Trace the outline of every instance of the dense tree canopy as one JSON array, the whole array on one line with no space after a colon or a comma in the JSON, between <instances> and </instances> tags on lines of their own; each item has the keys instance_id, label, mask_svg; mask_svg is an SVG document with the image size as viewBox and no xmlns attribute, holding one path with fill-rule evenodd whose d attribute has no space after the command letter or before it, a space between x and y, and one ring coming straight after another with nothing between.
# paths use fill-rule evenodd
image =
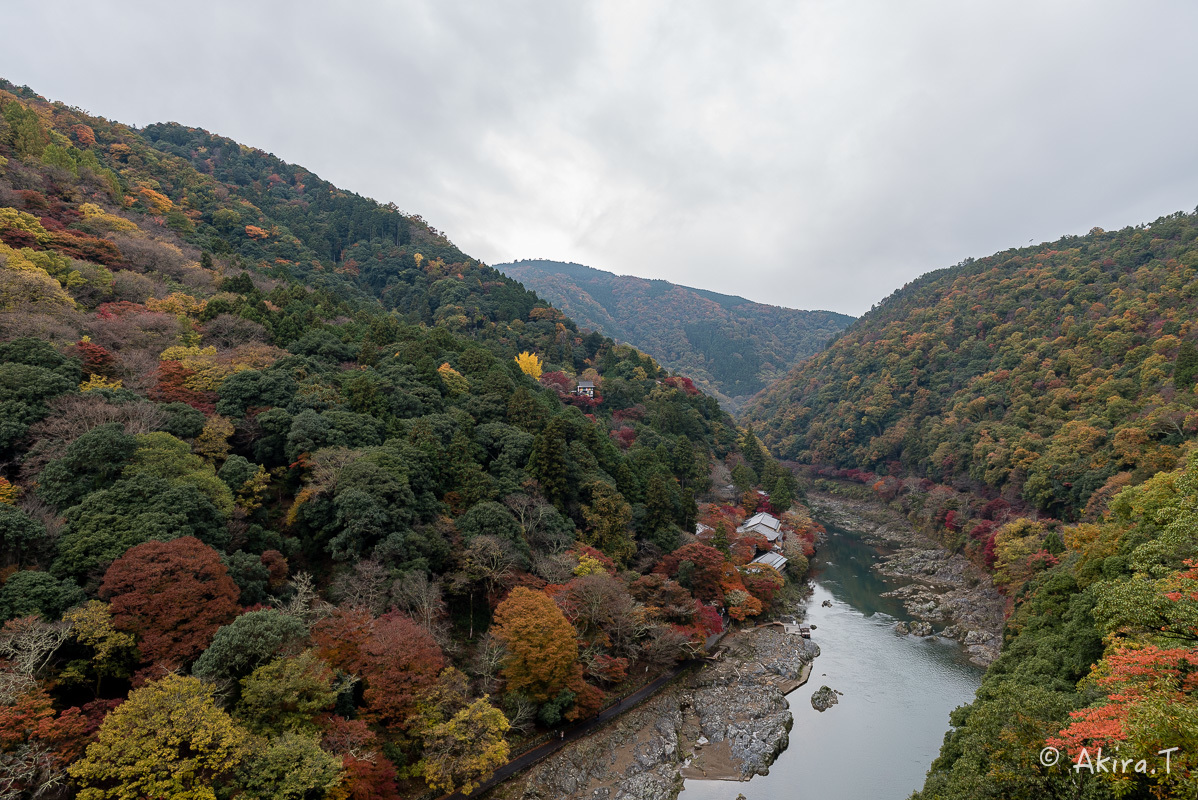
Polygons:
<instances>
[{"instance_id":1,"label":"dense tree canopy","mask_svg":"<svg viewBox=\"0 0 1198 800\"><path fill-rule=\"evenodd\" d=\"M109 602L117 627L136 634L143 663L173 669L191 662L205 650L221 625L232 620L236 613L238 590L214 550L193 537L184 537L167 542L151 541L132 547L108 568L98 594Z\"/></svg>"}]
</instances>

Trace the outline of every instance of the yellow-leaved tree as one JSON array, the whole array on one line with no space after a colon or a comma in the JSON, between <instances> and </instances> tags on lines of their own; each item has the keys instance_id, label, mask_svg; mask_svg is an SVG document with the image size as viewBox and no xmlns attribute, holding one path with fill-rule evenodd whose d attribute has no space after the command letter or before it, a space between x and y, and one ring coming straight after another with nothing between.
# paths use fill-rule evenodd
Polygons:
<instances>
[{"instance_id":1,"label":"yellow-leaved tree","mask_svg":"<svg viewBox=\"0 0 1198 800\"><path fill-rule=\"evenodd\" d=\"M223 416L215 414L206 421L200 434L196 438L193 444L193 451L197 454L213 463L222 462L228 455L230 448L228 440L234 432L234 427L231 421Z\"/></svg>"},{"instance_id":2,"label":"yellow-leaved tree","mask_svg":"<svg viewBox=\"0 0 1198 800\"><path fill-rule=\"evenodd\" d=\"M438 791L472 793L479 783L498 767L506 763L510 750L504 736L511 726L506 716L489 702L489 695L470 702L469 678L455 668L445 668L439 675L436 683L424 690L417 699L412 729L423 742L423 755L413 772L424 777L429 787Z\"/></svg>"},{"instance_id":3,"label":"yellow-leaved tree","mask_svg":"<svg viewBox=\"0 0 1198 800\"><path fill-rule=\"evenodd\" d=\"M490 704L488 696L484 696L461 709L448 720L435 725L424 733L424 756L420 764L426 782L433 789L448 792L460 791L467 794L472 792L482 780L507 761L510 749L503 736L511 726L502 711Z\"/></svg>"},{"instance_id":4,"label":"yellow-leaved tree","mask_svg":"<svg viewBox=\"0 0 1198 800\"><path fill-rule=\"evenodd\" d=\"M250 735L216 704L212 690L195 677L172 674L129 693L128 699L108 714L100 728L97 741L88 746L85 756L70 767L68 772L80 784L79 800L133 800L170 797L176 800L216 800L215 784L226 782L250 752Z\"/></svg>"},{"instance_id":5,"label":"yellow-leaved tree","mask_svg":"<svg viewBox=\"0 0 1198 800\"><path fill-rule=\"evenodd\" d=\"M111 379L101 375L92 375L85 381L79 384L79 391L86 392L103 389L120 389L123 385L123 381L119 379Z\"/></svg>"},{"instance_id":6,"label":"yellow-leaved tree","mask_svg":"<svg viewBox=\"0 0 1198 800\"><path fill-rule=\"evenodd\" d=\"M91 658L86 660L80 659L69 663L59 679L65 682L89 682L98 697L103 678L107 676L119 678L128 677L136 643L134 635L116 628L110 605L98 600L92 600L85 604L78 606L64 614L63 621L71 624L71 636L78 644L91 650Z\"/></svg>"},{"instance_id":7,"label":"yellow-leaved tree","mask_svg":"<svg viewBox=\"0 0 1198 800\"><path fill-rule=\"evenodd\" d=\"M449 363L444 363L438 368L438 372L447 389L451 395L461 395L469 393L470 387L468 379L457 371Z\"/></svg>"},{"instance_id":8,"label":"yellow-leaved tree","mask_svg":"<svg viewBox=\"0 0 1198 800\"><path fill-rule=\"evenodd\" d=\"M543 371L543 365L541 360L536 354L526 351L516 356L515 360L520 369L534 380L539 380Z\"/></svg>"},{"instance_id":9,"label":"yellow-leaved tree","mask_svg":"<svg viewBox=\"0 0 1198 800\"><path fill-rule=\"evenodd\" d=\"M59 282L30 258L34 251L28 249L16 250L0 242L0 311L19 311L23 313L65 313L74 309L75 303Z\"/></svg>"}]
</instances>

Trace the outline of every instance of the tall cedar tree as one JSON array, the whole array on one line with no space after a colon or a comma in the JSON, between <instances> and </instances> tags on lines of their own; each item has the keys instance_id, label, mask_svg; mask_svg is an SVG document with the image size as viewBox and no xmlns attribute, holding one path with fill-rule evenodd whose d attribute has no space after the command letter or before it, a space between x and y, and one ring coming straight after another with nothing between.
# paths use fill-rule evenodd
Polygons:
<instances>
[{"instance_id":1,"label":"tall cedar tree","mask_svg":"<svg viewBox=\"0 0 1198 800\"><path fill-rule=\"evenodd\" d=\"M528 464L528 470L539 483L543 495L560 509L564 509L569 493L566 435L564 422L561 417L554 417L536 437L533 444L533 451Z\"/></svg>"},{"instance_id":2,"label":"tall cedar tree","mask_svg":"<svg viewBox=\"0 0 1198 800\"><path fill-rule=\"evenodd\" d=\"M582 509L587 527L583 540L622 566L634 553L636 547L629 531L632 515L631 507L617 490L605 483L596 480L591 486L591 503Z\"/></svg>"},{"instance_id":3,"label":"tall cedar tree","mask_svg":"<svg viewBox=\"0 0 1198 800\"><path fill-rule=\"evenodd\" d=\"M761 475L766 465L767 457L760 444L751 425L746 427L746 432L742 442L742 452L746 461L758 475Z\"/></svg>"}]
</instances>

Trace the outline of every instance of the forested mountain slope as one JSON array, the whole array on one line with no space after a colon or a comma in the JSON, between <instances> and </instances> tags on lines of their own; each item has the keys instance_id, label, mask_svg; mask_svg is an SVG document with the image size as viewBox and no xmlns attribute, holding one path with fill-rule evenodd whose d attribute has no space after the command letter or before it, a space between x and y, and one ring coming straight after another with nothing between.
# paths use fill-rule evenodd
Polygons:
<instances>
[{"instance_id":1,"label":"forested mountain slope","mask_svg":"<svg viewBox=\"0 0 1198 800\"><path fill-rule=\"evenodd\" d=\"M1198 216L1180 213L1140 227L1064 238L1050 244L1013 250L930 273L889 296L818 355L766 390L747 407L744 418L759 427L763 440L783 457L896 474L912 474L1005 497L1066 519L1081 519L1091 501L1176 464L1183 445L1198 435L1198 352L1194 322L1198 307Z\"/></svg>"},{"instance_id":2,"label":"forested mountain slope","mask_svg":"<svg viewBox=\"0 0 1198 800\"><path fill-rule=\"evenodd\" d=\"M827 340L851 322L851 316L825 311L803 311L761 304L742 298L655 280L620 275L576 264L539 260L524 260L494 266L520 281L566 313L580 325L629 343L654 356L662 365L691 377L701 388L715 394L733 410L765 385L785 375L795 363L819 351Z\"/></svg>"},{"instance_id":3,"label":"forested mountain slope","mask_svg":"<svg viewBox=\"0 0 1198 800\"><path fill-rule=\"evenodd\" d=\"M756 398L746 414L777 453L814 464L813 474L860 482L952 548L987 568L1010 602L1002 653L989 669L973 704L958 709L920 798L1194 797L1198 746L1198 526L1194 510L1198 501L1198 352L1194 322L1198 308L1198 214L1176 214L1136 228L1090 234L999 254L928 274L890 296L817 355ZM1059 763L1040 753L1048 745L1060 750ZM1121 769L1109 768L1116 752Z\"/></svg>"},{"instance_id":4,"label":"forested mountain slope","mask_svg":"<svg viewBox=\"0 0 1198 800\"><path fill-rule=\"evenodd\" d=\"M195 796L395 798L468 786L507 758L510 744L594 712L609 697L673 664L722 624L719 608L738 620L759 613L783 582L777 573L748 566L738 540L724 554L689 537L714 464L728 459L745 491L764 483L780 498L793 492L793 477L741 436L716 402L636 349L590 334L516 282L468 257L423 221L331 185L302 168L204 131L168 123L136 131L0 81L0 714L0 795L42 797ZM584 374L599 387L594 398L570 391Z\"/></svg>"}]
</instances>

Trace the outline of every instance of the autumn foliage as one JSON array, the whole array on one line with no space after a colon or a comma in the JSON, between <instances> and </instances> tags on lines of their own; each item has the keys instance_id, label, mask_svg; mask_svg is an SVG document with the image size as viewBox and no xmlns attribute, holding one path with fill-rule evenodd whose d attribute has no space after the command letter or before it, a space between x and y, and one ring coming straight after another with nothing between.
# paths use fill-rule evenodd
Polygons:
<instances>
[{"instance_id":1,"label":"autumn foliage","mask_svg":"<svg viewBox=\"0 0 1198 800\"><path fill-rule=\"evenodd\" d=\"M365 718L388 728L404 729L410 724L417 697L435 681L445 662L440 649L427 630L402 614L394 611L376 619L364 610L340 609L330 617L317 623L313 630L313 639L321 656L337 667L364 680Z\"/></svg>"},{"instance_id":2,"label":"autumn foliage","mask_svg":"<svg viewBox=\"0 0 1198 800\"><path fill-rule=\"evenodd\" d=\"M212 391L189 388L187 384L190 378L196 374L195 370L187 368L177 361L165 360L159 363L157 373L157 384L150 390L150 397L163 403L182 402L206 414L211 414L215 411L216 393Z\"/></svg>"},{"instance_id":3,"label":"autumn foliage","mask_svg":"<svg viewBox=\"0 0 1198 800\"><path fill-rule=\"evenodd\" d=\"M204 650L219 627L231 621L239 611L237 603L239 592L216 551L193 537L184 537L167 542L151 541L133 547L109 566L99 590L100 596L108 600L117 626L136 635L142 662L149 666L142 673L155 674L149 667L170 671L190 663Z\"/></svg>"},{"instance_id":4,"label":"autumn foliage","mask_svg":"<svg viewBox=\"0 0 1198 800\"><path fill-rule=\"evenodd\" d=\"M518 586L495 610L494 634L508 649L503 672L510 690L524 694L534 701L543 702L554 697L570 682L578 656L574 629L553 600L544 594Z\"/></svg>"},{"instance_id":5,"label":"autumn foliage","mask_svg":"<svg viewBox=\"0 0 1198 800\"><path fill-rule=\"evenodd\" d=\"M536 354L527 351L519 353L515 360L518 367L523 372L534 380L540 379L543 371L543 365L541 360Z\"/></svg>"},{"instance_id":6,"label":"autumn foliage","mask_svg":"<svg viewBox=\"0 0 1198 800\"><path fill-rule=\"evenodd\" d=\"M588 332L515 281L463 253L422 219L329 184L301 167L196 128L167 124L133 129L36 96L0 79L0 461L0 713L0 795L105 797L394 798L472 786L508 758L510 742L596 713L609 690L624 693L687 658L722 619L714 603L728 601L742 619L769 587L745 581L730 561L709 577L701 555L687 550L670 575L653 571L688 534L716 458L737 458L741 439L720 403L634 348ZM577 381L589 381L603 395L574 395Z\"/></svg>"}]
</instances>

